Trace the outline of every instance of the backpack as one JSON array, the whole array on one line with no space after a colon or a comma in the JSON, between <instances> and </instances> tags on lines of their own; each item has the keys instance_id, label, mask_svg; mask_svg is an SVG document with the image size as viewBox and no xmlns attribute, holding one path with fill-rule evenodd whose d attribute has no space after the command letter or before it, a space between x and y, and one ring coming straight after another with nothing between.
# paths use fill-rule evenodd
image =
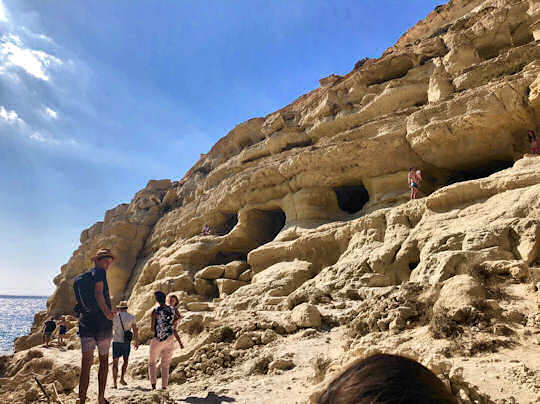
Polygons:
<instances>
[{"instance_id":1,"label":"backpack","mask_svg":"<svg viewBox=\"0 0 540 404\"><path fill-rule=\"evenodd\" d=\"M55 330L56 326L56 323L53 321L46 321L45 324L45 332L47 333L51 333Z\"/></svg>"},{"instance_id":2,"label":"backpack","mask_svg":"<svg viewBox=\"0 0 540 404\"><path fill-rule=\"evenodd\" d=\"M95 283L92 271L88 271L76 277L74 281L73 287L77 303L74 310L78 317L82 313L87 314L95 312L99 309L95 296Z\"/></svg>"}]
</instances>

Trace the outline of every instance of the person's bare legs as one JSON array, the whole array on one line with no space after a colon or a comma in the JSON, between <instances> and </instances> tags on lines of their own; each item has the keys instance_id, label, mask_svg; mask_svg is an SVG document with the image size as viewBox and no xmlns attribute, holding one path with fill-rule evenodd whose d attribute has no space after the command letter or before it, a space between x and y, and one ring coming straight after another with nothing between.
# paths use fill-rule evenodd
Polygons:
<instances>
[{"instance_id":1,"label":"person's bare legs","mask_svg":"<svg viewBox=\"0 0 540 404\"><path fill-rule=\"evenodd\" d=\"M112 368L113 378L113 385L114 389L117 389L117 382L118 370L119 358L113 358L113 364Z\"/></svg>"},{"instance_id":2,"label":"person's bare legs","mask_svg":"<svg viewBox=\"0 0 540 404\"><path fill-rule=\"evenodd\" d=\"M127 384L125 380L126 369L127 371L129 357L125 356L123 358L123 363L121 371L121 375L120 382L122 385L127 385Z\"/></svg>"},{"instance_id":3,"label":"person's bare legs","mask_svg":"<svg viewBox=\"0 0 540 404\"><path fill-rule=\"evenodd\" d=\"M87 392L89 384L90 370L93 363L93 351L89 352L83 352L81 362L81 370L79 382L79 399L80 404L85 404Z\"/></svg>"},{"instance_id":4,"label":"person's bare legs","mask_svg":"<svg viewBox=\"0 0 540 404\"><path fill-rule=\"evenodd\" d=\"M99 385L98 398L98 404L105 404L105 400L104 396L105 392L108 373L108 353L103 355L99 355L99 362L98 381Z\"/></svg>"}]
</instances>

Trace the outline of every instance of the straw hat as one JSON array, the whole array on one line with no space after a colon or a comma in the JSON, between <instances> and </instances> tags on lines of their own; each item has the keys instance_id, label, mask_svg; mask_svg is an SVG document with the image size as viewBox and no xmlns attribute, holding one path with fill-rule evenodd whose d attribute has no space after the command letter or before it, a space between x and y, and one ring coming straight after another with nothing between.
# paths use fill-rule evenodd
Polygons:
<instances>
[{"instance_id":1,"label":"straw hat","mask_svg":"<svg viewBox=\"0 0 540 404\"><path fill-rule=\"evenodd\" d=\"M115 307L118 309L126 309L128 308L128 304L127 301L120 301L118 305Z\"/></svg>"},{"instance_id":2,"label":"straw hat","mask_svg":"<svg viewBox=\"0 0 540 404\"><path fill-rule=\"evenodd\" d=\"M115 258L110 249L106 248L102 248L98 250L96 254L93 258L93 260L98 260L102 258L110 258L114 259Z\"/></svg>"}]
</instances>

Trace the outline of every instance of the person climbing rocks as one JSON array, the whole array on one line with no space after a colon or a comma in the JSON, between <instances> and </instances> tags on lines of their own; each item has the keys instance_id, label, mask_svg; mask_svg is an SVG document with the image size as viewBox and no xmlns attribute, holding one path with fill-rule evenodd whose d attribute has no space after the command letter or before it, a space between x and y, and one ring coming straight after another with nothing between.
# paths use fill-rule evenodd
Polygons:
<instances>
[{"instance_id":1,"label":"person climbing rocks","mask_svg":"<svg viewBox=\"0 0 540 404\"><path fill-rule=\"evenodd\" d=\"M108 373L108 358L112 335L113 320L117 312L112 310L107 277L107 271L113 263L114 257L110 249L103 248L98 250L96 254L92 259L94 263L94 267L76 278L73 286L77 303L74 310L78 315L78 334L80 338L82 354L81 363L81 370L79 384L79 398L76 403L85 404L89 382L90 371L94 358L94 349L98 347L99 361L98 382L99 386L98 393L98 404L109 404L105 397L105 392Z\"/></svg>"},{"instance_id":2,"label":"person climbing rocks","mask_svg":"<svg viewBox=\"0 0 540 404\"><path fill-rule=\"evenodd\" d=\"M415 167L411 167L408 176L408 182L411 189L411 199L417 199L419 186L422 179L421 171L416 169Z\"/></svg>"},{"instance_id":3,"label":"person climbing rocks","mask_svg":"<svg viewBox=\"0 0 540 404\"><path fill-rule=\"evenodd\" d=\"M531 154L538 154L538 150L537 139L535 131L531 130L529 130L528 133L528 138L530 145L531 150Z\"/></svg>"},{"instance_id":4,"label":"person climbing rocks","mask_svg":"<svg viewBox=\"0 0 540 404\"><path fill-rule=\"evenodd\" d=\"M206 223L203 227L201 234L201 235L206 236L206 235L210 235L210 226L207 224Z\"/></svg>"},{"instance_id":5,"label":"person climbing rocks","mask_svg":"<svg viewBox=\"0 0 540 404\"><path fill-rule=\"evenodd\" d=\"M49 344L52 338L52 334L56 328L56 324L53 318L51 316L46 322L45 320L43 331L43 343L47 349L49 346Z\"/></svg>"},{"instance_id":6,"label":"person climbing rocks","mask_svg":"<svg viewBox=\"0 0 540 404\"><path fill-rule=\"evenodd\" d=\"M113 352L113 364L112 368L113 374L113 387L117 390L118 367L120 358L123 357L123 362L121 370L120 384L126 386L125 376L128 365L132 341L136 351L138 348L138 330L135 317L127 311L128 307L127 301L121 301L116 307L119 311L113 320L113 340L112 344Z\"/></svg>"},{"instance_id":7,"label":"person climbing rocks","mask_svg":"<svg viewBox=\"0 0 540 404\"><path fill-rule=\"evenodd\" d=\"M184 347L177 330L177 326L178 322L181 317L181 316L178 310L179 302L179 298L175 295L173 294L168 296L168 304L174 309L175 319L174 317L173 330L173 334L175 338L178 342L182 350Z\"/></svg>"},{"instance_id":8,"label":"person climbing rocks","mask_svg":"<svg viewBox=\"0 0 540 404\"><path fill-rule=\"evenodd\" d=\"M400 404L457 404L458 401L440 379L426 367L411 359L395 355L383 354L376 354L354 363L330 383L318 400L317 404L366 404L371 403Z\"/></svg>"},{"instance_id":9,"label":"person climbing rocks","mask_svg":"<svg viewBox=\"0 0 540 404\"><path fill-rule=\"evenodd\" d=\"M154 295L159 306L152 311L151 318L151 329L154 330L154 336L151 341L150 345L148 369L152 389L156 389L156 372L157 360L161 357L161 367L162 389L166 390L168 383L169 370L170 364L174 350L174 332L175 310L166 304L166 295L161 291L156 291Z\"/></svg>"},{"instance_id":10,"label":"person climbing rocks","mask_svg":"<svg viewBox=\"0 0 540 404\"><path fill-rule=\"evenodd\" d=\"M59 345L62 346L64 345L64 341L63 340L65 335L67 331L67 324L66 319L63 315L60 319L59 323L58 340Z\"/></svg>"}]
</instances>

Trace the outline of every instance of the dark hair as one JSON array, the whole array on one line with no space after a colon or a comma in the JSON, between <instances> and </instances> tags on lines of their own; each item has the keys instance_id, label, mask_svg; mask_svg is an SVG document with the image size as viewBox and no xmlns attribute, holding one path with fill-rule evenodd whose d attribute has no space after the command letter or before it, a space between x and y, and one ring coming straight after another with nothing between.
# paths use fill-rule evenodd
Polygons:
<instances>
[{"instance_id":1,"label":"dark hair","mask_svg":"<svg viewBox=\"0 0 540 404\"><path fill-rule=\"evenodd\" d=\"M428 369L414 360L399 356L386 354L378 354L369 357L355 364L346 370L330 384L318 401L318 404L428 404L436 403L445 404L457 404L457 400L447 389L440 379Z\"/></svg>"},{"instance_id":2,"label":"dark hair","mask_svg":"<svg viewBox=\"0 0 540 404\"><path fill-rule=\"evenodd\" d=\"M166 294L161 291L156 291L154 294L156 301L161 304L165 304L166 298Z\"/></svg>"},{"instance_id":3,"label":"dark hair","mask_svg":"<svg viewBox=\"0 0 540 404\"><path fill-rule=\"evenodd\" d=\"M173 306L175 307L179 305L179 301L178 297L174 294L170 294L172 295L169 295L169 302L172 306L172 299L175 299L176 301L176 305Z\"/></svg>"},{"instance_id":4,"label":"dark hair","mask_svg":"<svg viewBox=\"0 0 540 404\"><path fill-rule=\"evenodd\" d=\"M531 141L536 140L536 135L535 131L531 130L529 130L528 133L528 137L530 142L533 142Z\"/></svg>"}]
</instances>

